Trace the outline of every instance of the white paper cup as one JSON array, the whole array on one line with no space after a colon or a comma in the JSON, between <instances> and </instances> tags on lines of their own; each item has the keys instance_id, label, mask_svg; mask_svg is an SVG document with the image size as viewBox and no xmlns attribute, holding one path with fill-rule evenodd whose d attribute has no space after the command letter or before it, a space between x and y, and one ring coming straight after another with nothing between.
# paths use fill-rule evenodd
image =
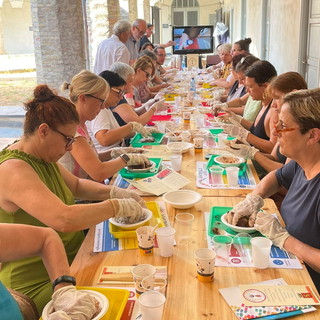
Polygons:
<instances>
[{"instance_id":1,"label":"white paper cup","mask_svg":"<svg viewBox=\"0 0 320 320\"><path fill-rule=\"evenodd\" d=\"M192 140L194 141L194 145L195 151L201 151L203 148L204 138L200 137L196 137Z\"/></svg>"},{"instance_id":2,"label":"white paper cup","mask_svg":"<svg viewBox=\"0 0 320 320\"><path fill-rule=\"evenodd\" d=\"M144 278L148 276L155 276L156 268L153 266L149 264L141 264L134 267L133 266L132 272L133 278L135 285L136 295L138 296L144 292L145 291L142 286L141 283Z\"/></svg>"},{"instance_id":3,"label":"white paper cup","mask_svg":"<svg viewBox=\"0 0 320 320\"><path fill-rule=\"evenodd\" d=\"M189 122L191 118L191 112L183 112L183 119L185 122Z\"/></svg>"},{"instance_id":4,"label":"white paper cup","mask_svg":"<svg viewBox=\"0 0 320 320\"><path fill-rule=\"evenodd\" d=\"M194 254L196 262L197 270L197 277L199 281L204 282L209 282L213 281L214 277L214 270L216 253L212 250L208 248L201 248L196 250Z\"/></svg>"},{"instance_id":5,"label":"white paper cup","mask_svg":"<svg viewBox=\"0 0 320 320\"><path fill-rule=\"evenodd\" d=\"M157 291L165 295L166 288L167 284L167 280L165 278L161 278L161 277L156 278L152 276L147 276L149 277L145 277L142 281L141 284L145 291Z\"/></svg>"},{"instance_id":6,"label":"white paper cup","mask_svg":"<svg viewBox=\"0 0 320 320\"><path fill-rule=\"evenodd\" d=\"M142 315L142 319L145 320L161 320L163 312L164 304L166 300L165 296L161 293L156 291L148 291L144 293L139 297L140 310Z\"/></svg>"},{"instance_id":7,"label":"white paper cup","mask_svg":"<svg viewBox=\"0 0 320 320\"><path fill-rule=\"evenodd\" d=\"M253 263L255 267L260 269L264 269L269 267L270 252L272 244L272 242L270 239L263 237L255 237L250 240L252 248L252 257Z\"/></svg>"},{"instance_id":8,"label":"white paper cup","mask_svg":"<svg viewBox=\"0 0 320 320\"><path fill-rule=\"evenodd\" d=\"M155 235L150 233L153 229L153 227L151 226L143 226L136 229L137 238L138 240L139 250L142 255L152 255L153 253Z\"/></svg>"},{"instance_id":9,"label":"white paper cup","mask_svg":"<svg viewBox=\"0 0 320 320\"><path fill-rule=\"evenodd\" d=\"M215 165L208 168L210 176L211 176L211 184L214 185L219 185L223 184L223 179L222 175L224 170L222 167Z\"/></svg>"},{"instance_id":10,"label":"white paper cup","mask_svg":"<svg viewBox=\"0 0 320 320\"><path fill-rule=\"evenodd\" d=\"M180 243L191 240L192 235L192 226L194 219L194 215L190 213L178 213L175 217L175 225L177 232L177 242Z\"/></svg>"},{"instance_id":11,"label":"white paper cup","mask_svg":"<svg viewBox=\"0 0 320 320\"><path fill-rule=\"evenodd\" d=\"M163 228L158 228L156 232L158 245L160 252L160 256L165 257L169 257L173 255L174 237L176 231L174 228L170 227L161 227Z\"/></svg>"},{"instance_id":12,"label":"white paper cup","mask_svg":"<svg viewBox=\"0 0 320 320\"><path fill-rule=\"evenodd\" d=\"M235 167L231 166L225 169L226 171L228 183L231 186L237 186L238 184L239 167Z\"/></svg>"}]
</instances>

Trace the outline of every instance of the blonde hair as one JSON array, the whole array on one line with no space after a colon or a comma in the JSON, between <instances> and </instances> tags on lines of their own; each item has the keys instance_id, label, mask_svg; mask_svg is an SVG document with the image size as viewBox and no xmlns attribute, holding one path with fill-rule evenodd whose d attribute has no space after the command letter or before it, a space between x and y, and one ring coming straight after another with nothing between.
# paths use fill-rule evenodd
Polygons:
<instances>
[{"instance_id":1,"label":"blonde hair","mask_svg":"<svg viewBox=\"0 0 320 320\"><path fill-rule=\"evenodd\" d=\"M62 85L62 90L69 90L69 96L70 100L74 103L78 100L79 95L83 94L100 95L104 95L107 97L110 91L110 88L107 82L101 77L87 70L83 70L72 78L71 83L64 82Z\"/></svg>"},{"instance_id":2,"label":"blonde hair","mask_svg":"<svg viewBox=\"0 0 320 320\"><path fill-rule=\"evenodd\" d=\"M152 68L152 72L151 75L154 76L155 70L155 68L151 58L148 56L142 56L136 60L132 66L136 73L138 69L140 69L144 71L148 68Z\"/></svg>"}]
</instances>

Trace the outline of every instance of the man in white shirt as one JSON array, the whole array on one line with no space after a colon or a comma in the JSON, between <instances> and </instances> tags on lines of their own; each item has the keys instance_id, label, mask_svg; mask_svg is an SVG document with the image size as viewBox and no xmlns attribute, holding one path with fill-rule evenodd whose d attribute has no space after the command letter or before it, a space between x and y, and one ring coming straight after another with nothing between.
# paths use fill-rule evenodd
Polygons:
<instances>
[{"instance_id":1,"label":"man in white shirt","mask_svg":"<svg viewBox=\"0 0 320 320\"><path fill-rule=\"evenodd\" d=\"M115 62L121 62L129 64L130 58L130 53L128 49L125 44L129 38L131 34L131 25L128 21L124 20L120 20L113 26L113 35L109 38L102 41L99 45L97 50L95 62L94 67L94 73L98 74L105 70L109 70Z\"/></svg>"},{"instance_id":2,"label":"man in white shirt","mask_svg":"<svg viewBox=\"0 0 320 320\"><path fill-rule=\"evenodd\" d=\"M138 57L140 46L140 40L144 35L146 32L147 28L147 24L145 20L141 19L136 19L133 23L131 29L131 34L125 44L128 49L130 53L130 66L136 59L137 61Z\"/></svg>"}]
</instances>

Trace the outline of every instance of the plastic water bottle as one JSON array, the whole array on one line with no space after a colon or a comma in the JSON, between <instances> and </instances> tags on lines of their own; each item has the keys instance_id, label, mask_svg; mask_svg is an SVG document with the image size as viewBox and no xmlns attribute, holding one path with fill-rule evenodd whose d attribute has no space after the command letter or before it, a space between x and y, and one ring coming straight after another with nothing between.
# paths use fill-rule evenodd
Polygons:
<instances>
[{"instance_id":1,"label":"plastic water bottle","mask_svg":"<svg viewBox=\"0 0 320 320\"><path fill-rule=\"evenodd\" d=\"M186 65L186 58L187 57L183 56L181 66L182 70L185 71Z\"/></svg>"},{"instance_id":2,"label":"plastic water bottle","mask_svg":"<svg viewBox=\"0 0 320 320\"><path fill-rule=\"evenodd\" d=\"M192 77L190 84L190 90L194 92L196 91L196 83L194 78Z\"/></svg>"}]
</instances>

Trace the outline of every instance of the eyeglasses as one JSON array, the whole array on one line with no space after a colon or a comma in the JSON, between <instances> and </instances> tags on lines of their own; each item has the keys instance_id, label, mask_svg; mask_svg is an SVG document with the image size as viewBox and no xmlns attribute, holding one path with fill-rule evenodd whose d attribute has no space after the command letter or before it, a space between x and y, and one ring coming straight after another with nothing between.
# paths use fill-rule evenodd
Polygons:
<instances>
[{"instance_id":1,"label":"eyeglasses","mask_svg":"<svg viewBox=\"0 0 320 320\"><path fill-rule=\"evenodd\" d=\"M143 35L147 32L140 29L138 27L134 27L139 31L139 35L143 36Z\"/></svg>"},{"instance_id":2,"label":"eyeglasses","mask_svg":"<svg viewBox=\"0 0 320 320\"><path fill-rule=\"evenodd\" d=\"M142 69L141 69L146 75L147 79L151 79L151 75L146 71Z\"/></svg>"},{"instance_id":3,"label":"eyeglasses","mask_svg":"<svg viewBox=\"0 0 320 320\"><path fill-rule=\"evenodd\" d=\"M112 87L111 90L116 93L117 93L118 96L121 97L125 94L125 90L123 90L115 88Z\"/></svg>"},{"instance_id":4,"label":"eyeglasses","mask_svg":"<svg viewBox=\"0 0 320 320\"><path fill-rule=\"evenodd\" d=\"M283 122L279 121L278 122L274 124L274 128L276 132L277 133L281 133L293 131L299 129L298 127L293 127L289 128L284 125Z\"/></svg>"},{"instance_id":5,"label":"eyeglasses","mask_svg":"<svg viewBox=\"0 0 320 320\"><path fill-rule=\"evenodd\" d=\"M164 57L166 57L166 54L157 54L157 56Z\"/></svg>"},{"instance_id":6,"label":"eyeglasses","mask_svg":"<svg viewBox=\"0 0 320 320\"><path fill-rule=\"evenodd\" d=\"M58 133L64 137L67 142L65 146L65 149L67 149L76 141L76 137L66 135L58 130L56 129L50 128L54 131Z\"/></svg>"},{"instance_id":7,"label":"eyeglasses","mask_svg":"<svg viewBox=\"0 0 320 320\"><path fill-rule=\"evenodd\" d=\"M98 100L99 100L101 104L100 105L100 109L102 107L105 102L105 100L98 97L94 96L90 94L88 94L84 95Z\"/></svg>"}]
</instances>

